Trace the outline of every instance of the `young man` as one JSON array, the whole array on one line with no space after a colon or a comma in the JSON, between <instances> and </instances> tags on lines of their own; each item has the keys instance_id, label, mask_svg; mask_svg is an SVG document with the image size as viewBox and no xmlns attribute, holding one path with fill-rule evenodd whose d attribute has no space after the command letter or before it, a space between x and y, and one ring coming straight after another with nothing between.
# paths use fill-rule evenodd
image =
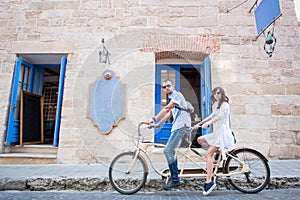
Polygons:
<instances>
[{"instance_id":1,"label":"young man","mask_svg":"<svg viewBox=\"0 0 300 200\"><path fill-rule=\"evenodd\" d=\"M162 85L163 90L168 96L170 101L167 106L164 107L156 116L151 119L153 120L148 120L149 124L162 119L154 126L157 128L167 121L173 115L173 120L172 124L171 134L164 150L164 154L168 163L171 175L171 179L168 183L163 185L163 189L170 189L176 187L180 185L178 174L178 166L175 149L179 146L184 135L188 132L191 125L191 120L190 113L185 110L187 109L194 109L190 107L188 108L188 104L182 94L174 89L173 85L171 80L165 80Z\"/></svg>"}]
</instances>

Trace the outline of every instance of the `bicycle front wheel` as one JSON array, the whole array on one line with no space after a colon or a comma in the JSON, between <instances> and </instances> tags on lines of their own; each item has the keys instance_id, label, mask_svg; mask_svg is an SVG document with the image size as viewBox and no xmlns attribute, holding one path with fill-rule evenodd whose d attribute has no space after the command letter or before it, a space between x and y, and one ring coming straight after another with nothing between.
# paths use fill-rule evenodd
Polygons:
<instances>
[{"instance_id":1,"label":"bicycle front wheel","mask_svg":"<svg viewBox=\"0 0 300 200\"><path fill-rule=\"evenodd\" d=\"M110 166L109 171L109 178L110 182L114 189L122 194L133 194L139 191L145 184L147 178L148 172L148 170L144 159L139 155L135 158L136 154L135 152L124 152L115 157Z\"/></svg>"},{"instance_id":2,"label":"bicycle front wheel","mask_svg":"<svg viewBox=\"0 0 300 200\"><path fill-rule=\"evenodd\" d=\"M227 174L238 173L228 177L230 184L236 189L244 193L256 193L262 191L266 187L270 180L270 170L267 159L263 155L257 151L253 149L245 148L241 148L243 149L238 149L230 153L235 157L228 157L225 166L225 171ZM241 172L243 165L237 161L241 161L251 169L246 172Z\"/></svg>"}]
</instances>

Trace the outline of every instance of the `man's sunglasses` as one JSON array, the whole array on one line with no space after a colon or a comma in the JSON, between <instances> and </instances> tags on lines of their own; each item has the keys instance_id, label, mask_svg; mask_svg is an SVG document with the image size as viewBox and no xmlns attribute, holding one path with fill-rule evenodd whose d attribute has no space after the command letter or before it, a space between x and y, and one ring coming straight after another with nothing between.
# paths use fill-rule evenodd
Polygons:
<instances>
[{"instance_id":1,"label":"man's sunglasses","mask_svg":"<svg viewBox=\"0 0 300 200\"><path fill-rule=\"evenodd\" d=\"M165 85L161 87L164 89L168 88L166 87L170 88L172 86L168 84L169 85Z\"/></svg>"}]
</instances>

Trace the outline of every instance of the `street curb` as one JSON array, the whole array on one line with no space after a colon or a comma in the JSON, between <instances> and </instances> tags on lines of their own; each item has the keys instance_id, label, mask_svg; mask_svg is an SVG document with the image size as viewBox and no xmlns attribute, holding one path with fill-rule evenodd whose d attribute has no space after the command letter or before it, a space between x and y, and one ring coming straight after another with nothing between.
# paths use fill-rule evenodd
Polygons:
<instances>
[{"instance_id":1,"label":"street curb","mask_svg":"<svg viewBox=\"0 0 300 200\"><path fill-rule=\"evenodd\" d=\"M36 178L27 178L21 179L1 178L0 181L0 190L27 190L36 191L59 190L68 190L91 191L115 191L112 187L108 179L109 178L95 178L91 177L83 178L74 178L60 177L52 178L38 177ZM270 182L266 189L272 189L295 188L300 188L300 177L273 177ZM181 179L180 190L202 190L205 179ZM141 191L160 191L162 190L161 186L163 182L161 179L149 179L144 186ZM233 189L227 179L217 179L217 190L225 190L223 189L231 190Z\"/></svg>"}]
</instances>

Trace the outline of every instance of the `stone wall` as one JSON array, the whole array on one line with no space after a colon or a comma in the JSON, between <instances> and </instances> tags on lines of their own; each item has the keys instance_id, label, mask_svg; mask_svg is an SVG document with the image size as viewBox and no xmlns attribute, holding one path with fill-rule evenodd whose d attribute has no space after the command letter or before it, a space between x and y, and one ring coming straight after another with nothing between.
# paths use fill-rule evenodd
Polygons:
<instances>
[{"instance_id":1,"label":"stone wall","mask_svg":"<svg viewBox=\"0 0 300 200\"><path fill-rule=\"evenodd\" d=\"M155 57L161 51L186 51L202 54L209 54L212 62L212 86L223 86L231 100L232 125L238 140L238 145L256 148L271 158L300 158L300 126L298 122L300 118L300 72L299 31L293 0L280 1L283 15L276 23L275 36L278 42L273 57L269 58L263 50L264 39L260 37L257 41L253 41L256 35L254 15L247 12L254 2L249 2L227 14L228 9L237 5L237 1L221 0L216 1L206 0L190 0L182 1L160 0L42 0L27 1L19 0L5 0L0 2L0 99L0 126L1 152L5 151L4 141L6 136L7 118L11 82L14 69L14 62L17 52L13 48L15 42L37 42L47 47L50 42L72 41L73 45L72 53L69 53L66 76L58 157L59 162L68 163L107 161L118 152L132 147L131 136L135 133L137 122L153 116L154 98L154 77ZM96 80L106 68L111 68L127 87L126 110L126 117L109 135L102 135L86 116L87 101L89 84ZM105 43L111 54L111 65L105 65L98 62L98 54L101 38L105 38ZM187 57L186 62L195 62Z\"/></svg>"}]
</instances>

